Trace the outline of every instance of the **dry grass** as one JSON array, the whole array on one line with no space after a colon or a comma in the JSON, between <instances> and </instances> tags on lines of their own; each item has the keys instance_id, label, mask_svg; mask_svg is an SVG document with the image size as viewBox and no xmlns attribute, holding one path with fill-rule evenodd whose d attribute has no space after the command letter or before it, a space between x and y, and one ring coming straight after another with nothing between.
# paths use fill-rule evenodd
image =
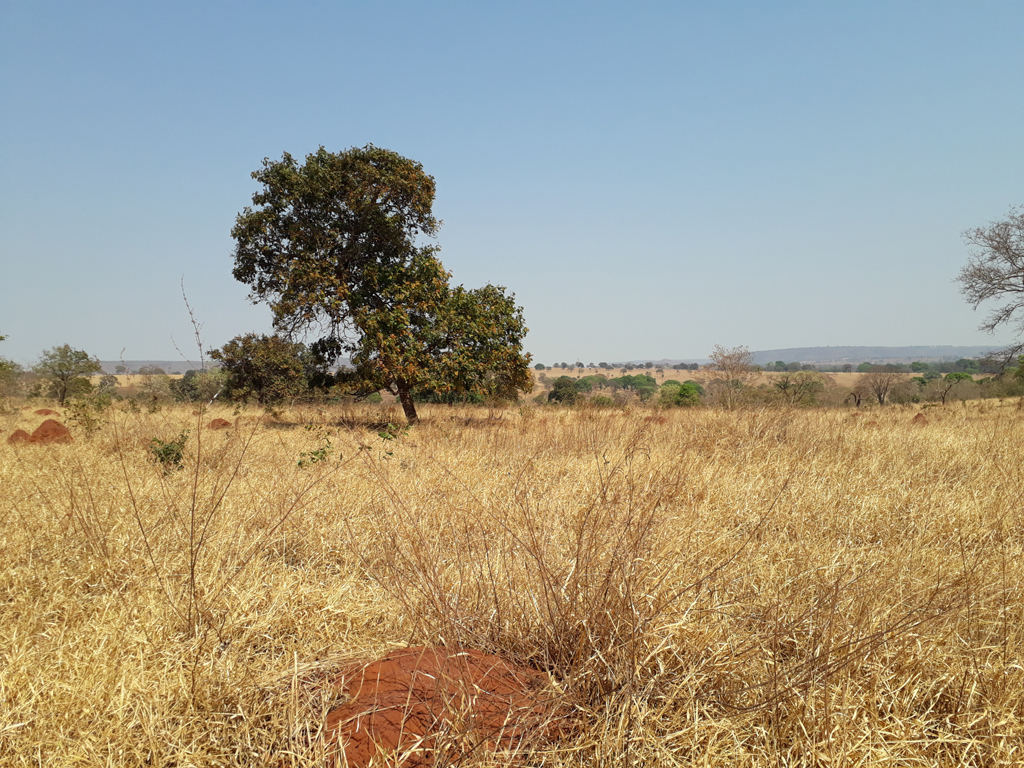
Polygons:
<instances>
[{"instance_id":1,"label":"dry grass","mask_svg":"<svg viewBox=\"0 0 1024 768\"><path fill-rule=\"evenodd\" d=\"M911 426L912 411L892 407L853 419L849 411L598 411L525 408L488 421L485 411L433 408L406 434L370 425L395 420L394 410L287 410L278 417L247 416L225 433L199 429L218 412L192 416L190 408L149 415L114 411L99 433L68 446L0 446L0 765L322 765L321 723L333 697L323 682L349 662L409 643L461 643L547 670L575 715L560 745L539 745L522 759L553 765L777 766L782 765L1016 765L1024 761L1022 453L1024 412L990 403L928 410L928 426ZM183 470L166 472L151 459L150 439L170 440L190 428ZM30 421L10 413L0 417L4 435Z\"/></svg>"}]
</instances>

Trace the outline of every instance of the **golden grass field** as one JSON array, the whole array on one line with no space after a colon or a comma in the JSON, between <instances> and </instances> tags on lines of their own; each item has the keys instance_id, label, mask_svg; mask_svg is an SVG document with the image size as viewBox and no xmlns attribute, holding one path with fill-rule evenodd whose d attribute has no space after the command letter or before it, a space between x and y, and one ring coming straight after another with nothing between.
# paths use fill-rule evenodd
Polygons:
<instances>
[{"instance_id":1,"label":"golden grass field","mask_svg":"<svg viewBox=\"0 0 1024 768\"><path fill-rule=\"evenodd\" d=\"M523 406L488 418L488 410L422 406L423 422L405 431L380 426L400 419L394 407L287 408L276 414L171 408L152 414L110 409L100 430L67 446L0 445L0 764L14 766L323 766L322 721L337 697L323 683L353 658L372 658L405 644L441 643L497 653L548 672L568 711L561 742L531 744L514 758L521 764L564 766L1007 766L1024 764L1024 465L1024 413L1014 400L930 408L924 427L910 423L916 411L895 406L870 410L600 410ZM150 439L168 440L190 430L180 471L154 463ZM20 409L0 416L1 437L42 420ZM468 764L506 764L512 757L474 753ZM237 423L218 433L200 428L214 416Z\"/></svg>"}]
</instances>

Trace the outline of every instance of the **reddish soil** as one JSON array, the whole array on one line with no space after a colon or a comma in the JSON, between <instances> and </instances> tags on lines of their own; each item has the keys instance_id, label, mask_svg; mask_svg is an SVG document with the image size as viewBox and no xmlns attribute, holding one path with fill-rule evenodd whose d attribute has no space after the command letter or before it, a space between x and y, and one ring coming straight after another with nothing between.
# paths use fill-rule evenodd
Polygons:
<instances>
[{"instance_id":1,"label":"reddish soil","mask_svg":"<svg viewBox=\"0 0 1024 768\"><path fill-rule=\"evenodd\" d=\"M928 420L923 413L918 413L912 418L912 423L917 426L924 426L928 424Z\"/></svg>"},{"instance_id":2,"label":"reddish soil","mask_svg":"<svg viewBox=\"0 0 1024 768\"><path fill-rule=\"evenodd\" d=\"M7 438L7 442L11 444L24 443L40 444L65 443L73 442L73 437L67 428L53 419L47 419L30 435L24 430L18 429Z\"/></svg>"},{"instance_id":3,"label":"reddish soil","mask_svg":"<svg viewBox=\"0 0 1024 768\"><path fill-rule=\"evenodd\" d=\"M58 412L50 409L42 408L44 409L39 409L33 412L35 415L46 416L50 416L59 415Z\"/></svg>"},{"instance_id":4,"label":"reddish soil","mask_svg":"<svg viewBox=\"0 0 1024 768\"><path fill-rule=\"evenodd\" d=\"M392 761L385 764L410 768L457 764L477 750L512 749L552 737L559 708L552 697L546 675L475 650L456 651L438 647L415 647L397 650L376 661L353 668L333 682L348 697L348 702L328 714L325 731L331 747L329 765L365 768L386 754Z\"/></svg>"},{"instance_id":5,"label":"reddish soil","mask_svg":"<svg viewBox=\"0 0 1024 768\"><path fill-rule=\"evenodd\" d=\"M231 422L227 420L220 418L211 420L206 428L215 430L220 429L225 429L231 427Z\"/></svg>"},{"instance_id":6,"label":"reddish soil","mask_svg":"<svg viewBox=\"0 0 1024 768\"><path fill-rule=\"evenodd\" d=\"M69 443L73 441L71 434L65 426L52 419L47 419L32 433L31 442L41 444L64 443Z\"/></svg>"},{"instance_id":7,"label":"reddish soil","mask_svg":"<svg viewBox=\"0 0 1024 768\"><path fill-rule=\"evenodd\" d=\"M7 444L14 444L27 443L31 442L31 435L22 429L16 429L7 439Z\"/></svg>"}]
</instances>

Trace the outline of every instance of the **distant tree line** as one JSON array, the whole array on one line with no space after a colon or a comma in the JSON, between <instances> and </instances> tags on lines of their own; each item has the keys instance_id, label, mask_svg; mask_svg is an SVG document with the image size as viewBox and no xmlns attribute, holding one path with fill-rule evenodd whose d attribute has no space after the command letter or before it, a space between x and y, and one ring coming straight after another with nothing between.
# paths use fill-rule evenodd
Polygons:
<instances>
[{"instance_id":1,"label":"distant tree line","mask_svg":"<svg viewBox=\"0 0 1024 768\"><path fill-rule=\"evenodd\" d=\"M535 370L541 371L551 369L558 369L567 370L588 368L592 369L630 371L644 369L648 370L652 369L663 370L663 368L651 361L643 363L616 363L600 362L596 364L592 362L585 364L578 361L572 364L564 362L556 363L549 366L539 362L534 365ZM697 363L679 363L669 367L673 370L699 370L701 366Z\"/></svg>"}]
</instances>

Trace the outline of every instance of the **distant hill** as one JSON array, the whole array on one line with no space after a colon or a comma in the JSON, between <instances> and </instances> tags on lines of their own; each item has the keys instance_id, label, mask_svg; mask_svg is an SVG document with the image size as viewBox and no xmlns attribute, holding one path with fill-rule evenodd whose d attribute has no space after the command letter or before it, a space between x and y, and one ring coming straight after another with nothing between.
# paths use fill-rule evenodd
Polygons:
<instances>
[{"instance_id":1,"label":"distant hill","mask_svg":"<svg viewBox=\"0 0 1024 768\"><path fill-rule=\"evenodd\" d=\"M872 363L908 363L913 361L930 362L953 361L963 358L981 357L1003 347L978 345L978 346L837 346L790 348L752 351L754 365L763 365L777 361L817 364ZM705 364L709 362L708 358L672 359L651 360L656 365L669 366L681 363L696 363ZM624 361L635 364L648 363L648 359ZM611 363L617 367L623 363Z\"/></svg>"},{"instance_id":2,"label":"distant hill","mask_svg":"<svg viewBox=\"0 0 1024 768\"><path fill-rule=\"evenodd\" d=\"M1000 348L996 346L899 346L895 347L881 346L828 346L822 347L793 348L757 351L753 353L753 363L761 365L777 361L824 364L833 363L906 363L914 361L933 362L980 357Z\"/></svg>"}]
</instances>

